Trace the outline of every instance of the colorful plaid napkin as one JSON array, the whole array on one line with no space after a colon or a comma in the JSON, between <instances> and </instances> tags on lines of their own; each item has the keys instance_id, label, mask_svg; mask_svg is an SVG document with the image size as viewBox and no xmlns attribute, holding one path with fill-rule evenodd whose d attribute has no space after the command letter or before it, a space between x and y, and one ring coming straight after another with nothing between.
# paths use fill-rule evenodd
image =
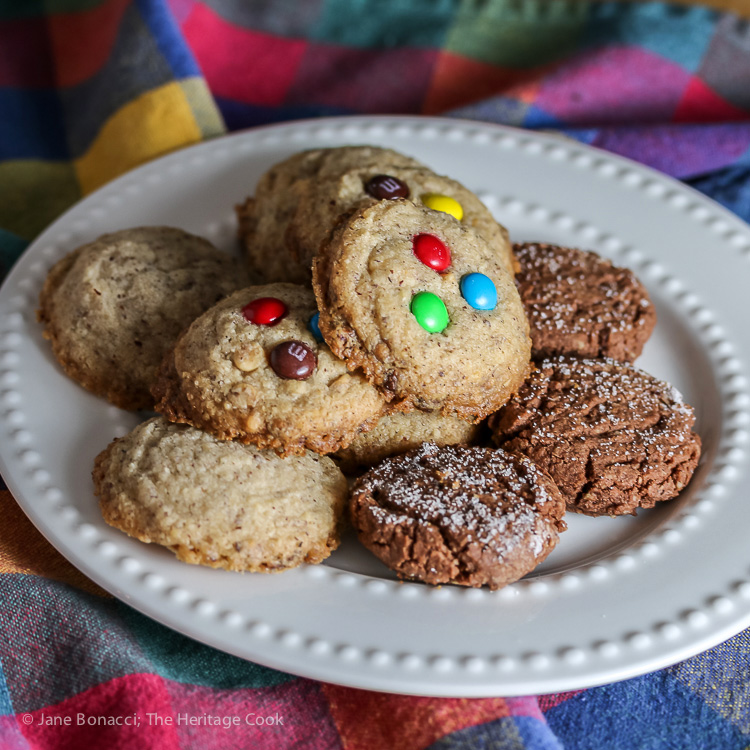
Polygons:
<instances>
[{"instance_id":1,"label":"colorful plaid napkin","mask_svg":"<svg viewBox=\"0 0 750 750\"><path fill-rule=\"evenodd\" d=\"M550 0L17 0L0 0L0 262L6 270L33 237L73 202L128 169L167 152L234 129L304 117L358 113L440 114L558 131L650 165L686 181L750 221L750 24L746 18L698 6ZM211 649L167 629L106 594L66 562L32 527L6 489L0 502L0 749L87 748L308 748L381 749L610 750L630 749L731 750L750 747L750 630L675 667L613 685L559 695L466 700L407 697L349 689L282 674Z\"/></svg>"}]
</instances>

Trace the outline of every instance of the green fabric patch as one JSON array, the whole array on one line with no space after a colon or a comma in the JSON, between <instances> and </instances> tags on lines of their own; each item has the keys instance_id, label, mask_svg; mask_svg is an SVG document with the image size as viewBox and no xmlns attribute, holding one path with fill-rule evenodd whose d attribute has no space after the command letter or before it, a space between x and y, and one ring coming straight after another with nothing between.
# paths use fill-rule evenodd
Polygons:
<instances>
[{"instance_id":1,"label":"green fabric patch","mask_svg":"<svg viewBox=\"0 0 750 750\"><path fill-rule=\"evenodd\" d=\"M5 19L28 18L42 15L45 11L45 0L0 0L0 18Z\"/></svg>"},{"instance_id":2,"label":"green fabric patch","mask_svg":"<svg viewBox=\"0 0 750 750\"><path fill-rule=\"evenodd\" d=\"M4 277L19 257L28 244L28 242L17 236L0 228L0 280Z\"/></svg>"},{"instance_id":3,"label":"green fabric patch","mask_svg":"<svg viewBox=\"0 0 750 750\"><path fill-rule=\"evenodd\" d=\"M446 41L446 50L492 65L516 69L537 67L563 57L576 49L580 37L587 23L589 2L568 3L555 0L463 0Z\"/></svg>"},{"instance_id":4,"label":"green fabric patch","mask_svg":"<svg viewBox=\"0 0 750 750\"><path fill-rule=\"evenodd\" d=\"M30 241L64 211L81 198L81 194L72 163L31 160L12 160L0 163L0 227Z\"/></svg>"},{"instance_id":5,"label":"green fabric patch","mask_svg":"<svg viewBox=\"0 0 750 750\"><path fill-rule=\"evenodd\" d=\"M137 641L144 654L153 665L153 671L165 678L184 683L223 689L272 687L293 680L292 676L225 653L199 643L170 629L143 615L122 603L118 602L118 610L130 633Z\"/></svg>"},{"instance_id":6,"label":"green fabric patch","mask_svg":"<svg viewBox=\"0 0 750 750\"><path fill-rule=\"evenodd\" d=\"M225 134L226 128L219 110L212 96L204 79L199 76L178 81L185 94L186 98L203 138L209 138Z\"/></svg>"},{"instance_id":7,"label":"green fabric patch","mask_svg":"<svg viewBox=\"0 0 750 750\"><path fill-rule=\"evenodd\" d=\"M43 0L44 8L47 13L67 13L84 11L92 9L105 4L110 0Z\"/></svg>"},{"instance_id":8,"label":"green fabric patch","mask_svg":"<svg viewBox=\"0 0 750 750\"><path fill-rule=\"evenodd\" d=\"M452 23L457 6L456 0L378 0L377 4L365 0L326 0L319 19L312 29L308 38L318 41L369 49L386 49L398 46L441 48Z\"/></svg>"},{"instance_id":9,"label":"green fabric patch","mask_svg":"<svg viewBox=\"0 0 750 750\"><path fill-rule=\"evenodd\" d=\"M85 11L98 7L111 0L0 0L0 19L9 19L28 18L50 14L69 13Z\"/></svg>"}]
</instances>

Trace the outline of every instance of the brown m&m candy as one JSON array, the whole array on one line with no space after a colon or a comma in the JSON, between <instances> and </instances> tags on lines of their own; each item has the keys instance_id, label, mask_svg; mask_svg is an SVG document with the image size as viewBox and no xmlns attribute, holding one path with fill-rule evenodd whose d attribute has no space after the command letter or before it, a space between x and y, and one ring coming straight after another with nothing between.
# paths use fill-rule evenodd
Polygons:
<instances>
[{"instance_id":1,"label":"brown m&m candy","mask_svg":"<svg viewBox=\"0 0 750 750\"><path fill-rule=\"evenodd\" d=\"M317 357L314 351L306 344L297 340L281 342L271 351L269 359L271 367L278 376L285 379L304 380L311 376L317 365Z\"/></svg>"},{"instance_id":2,"label":"brown m&m candy","mask_svg":"<svg viewBox=\"0 0 750 750\"><path fill-rule=\"evenodd\" d=\"M387 200L401 198L407 198L411 195L408 185L400 179L389 175L380 174L372 177L365 185L365 190L369 195L378 200Z\"/></svg>"}]
</instances>

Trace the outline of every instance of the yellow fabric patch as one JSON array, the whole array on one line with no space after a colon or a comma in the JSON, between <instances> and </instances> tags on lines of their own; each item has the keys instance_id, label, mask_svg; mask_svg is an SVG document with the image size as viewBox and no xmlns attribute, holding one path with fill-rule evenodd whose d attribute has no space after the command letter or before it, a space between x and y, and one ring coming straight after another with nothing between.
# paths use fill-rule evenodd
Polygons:
<instances>
[{"instance_id":1,"label":"yellow fabric patch","mask_svg":"<svg viewBox=\"0 0 750 750\"><path fill-rule=\"evenodd\" d=\"M461 221L463 217L463 209L460 203L451 197L437 194L427 194L422 196L422 201L424 205L433 210L446 213Z\"/></svg>"},{"instance_id":2,"label":"yellow fabric patch","mask_svg":"<svg viewBox=\"0 0 750 750\"><path fill-rule=\"evenodd\" d=\"M222 116L204 79L199 76L180 80L180 85L186 95L197 124L201 131L203 139L225 134L226 128Z\"/></svg>"},{"instance_id":3,"label":"yellow fabric patch","mask_svg":"<svg viewBox=\"0 0 750 750\"><path fill-rule=\"evenodd\" d=\"M85 154L74 162L76 171L83 193L88 193L123 173L147 161L171 151L200 141L202 135L180 83L172 82L144 94L125 105L106 121L92 144Z\"/></svg>"},{"instance_id":4,"label":"yellow fabric patch","mask_svg":"<svg viewBox=\"0 0 750 750\"><path fill-rule=\"evenodd\" d=\"M704 702L746 735L750 730L750 630L745 630L732 639L669 669L672 675L680 682L702 698Z\"/></svg>"}]
</instances>

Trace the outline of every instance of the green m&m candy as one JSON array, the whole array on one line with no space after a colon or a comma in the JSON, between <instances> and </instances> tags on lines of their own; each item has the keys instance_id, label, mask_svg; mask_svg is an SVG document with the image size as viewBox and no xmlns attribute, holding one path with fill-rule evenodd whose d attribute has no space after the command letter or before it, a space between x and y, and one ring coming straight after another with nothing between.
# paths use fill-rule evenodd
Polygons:
<instances>
[{"instance_id":1,"label":"green m&m candy","mask_svg":"<svg viewBox=\"0 0 750 750\"><path fill-rule=\"evenodd\" d=\"M447 326L449 322L449 318L447 310L443 301L436 295L430 292L419 292L412 299L410 307L412 313L421 327L431 333L438 333L443 331Z\"/></svg>"}]
</instances>

